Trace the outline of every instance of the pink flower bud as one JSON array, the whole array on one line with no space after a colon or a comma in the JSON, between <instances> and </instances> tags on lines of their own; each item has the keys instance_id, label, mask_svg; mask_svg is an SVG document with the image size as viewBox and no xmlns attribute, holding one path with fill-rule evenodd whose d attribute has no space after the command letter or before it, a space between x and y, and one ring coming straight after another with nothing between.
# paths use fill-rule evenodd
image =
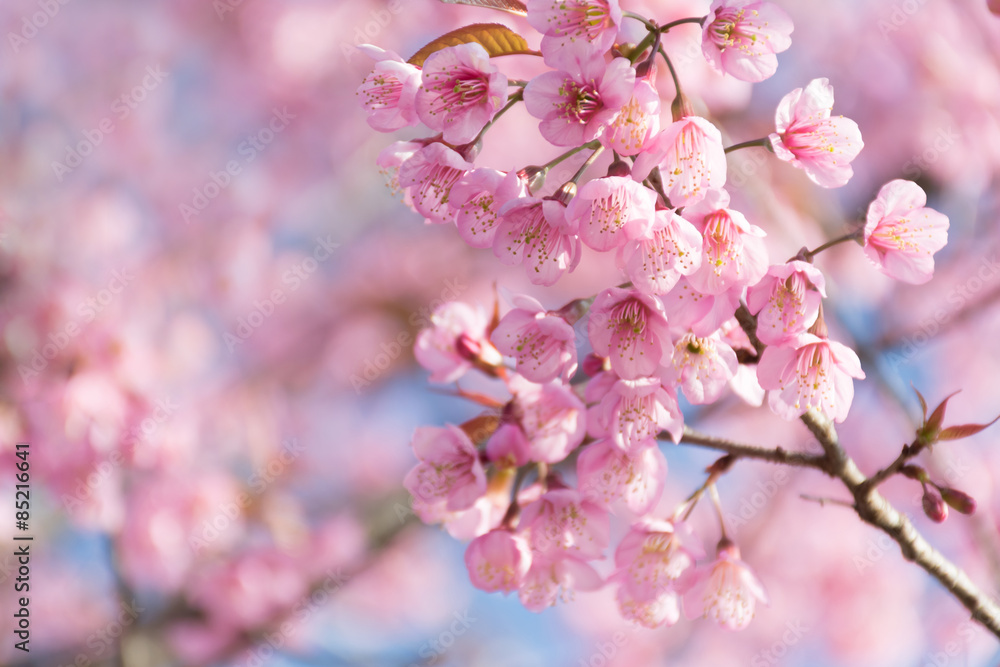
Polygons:
<instances>
[{"instance_id":1,"label":"pink flower bud","mask_svg":"<svg viewBox=\"0 0 1000 667\"><path fill-rule=\"evenodd\" d=\"M948 507L942 498L929 489L925 489L922 501L923 509L926 515L932 520L938 523L942 523L948 517Z\"/></svg>"},{"instance_id":2,"label":"pink flower bud","mask_svg":"<svg viewBox=\"0 0 1000 667\"><path fill-rule=\"evenodd\" d=\"M974 513L977 507L977 503L975 499L969 495L959 490L947 487L938 487L944 502L962 514L971 515Z\"/></svg>"}]
</instances>

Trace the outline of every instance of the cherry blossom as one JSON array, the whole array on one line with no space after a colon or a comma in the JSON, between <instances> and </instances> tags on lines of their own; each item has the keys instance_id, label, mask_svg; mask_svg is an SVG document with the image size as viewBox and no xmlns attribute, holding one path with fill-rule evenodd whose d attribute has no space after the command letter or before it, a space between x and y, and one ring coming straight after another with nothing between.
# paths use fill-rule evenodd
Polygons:
<instances>
[{"instance_id":1,"label":"cherry blossom","mask_svg":"<svg viewBox=\"0 0 1000 667\"><path fill-rule=\"evenodd\" d=\"M880 272L901 281L913 284L924 284L932 278L934 269L933 255L946 245L949 221L946 216L933 209L926 207L926 194L917 184L906 180L897 179L889 182L881 188L876 199L870 204L864 229L864 250L866 255Z\"/></svg>"},{"instance_id":2,"label":"cherry blossom","mask_svg":"<svg viewBox=\"0 0 1000 667\"><path fill-rule=\"evenodd\" d=\"M454 221L454 211L449 205L449 199L452 187L473 167L472 163L466 161L455 151L441 143L433 142L418 150L399 166L398 181L400 186L407 189L413 208L431 223L439 224Z\"/></svg>"},{"instance_id":3,"label":"cherry blossom","mask_svg":"<svg viewBox=\"0 0 1000 667\"><path fill-rule=\"evenodd\" d=\"M645 237L625 242L618 256L618 263L624 270L635 287L643 293L661 295L670 292L682 277L695 273L701 267L703 239L697 228L688 221L671 210L657 210L652 225Z\"/></svg>"},{"instance_id":4,"label":"cherry blossom","mask_svg":"<svg viewBox=\"0 0 1000 667\"><path fill-rule=\"evenodd\" d=\"M536 553L532 561L532 565L519 590L519 599L528 610L537 613L555 605L560 596L564 601L570 599L574 591L593 591L603 586L604 581L594 568L583 560L572 557L554 558L539 557Z\"/></svg>"},{"instance_id":5,"label":"cherry blossom","mask_svg":"<svg viewBox=\"0 0 1000 667\"><path fill-rule=\"evenodd\" d=\"M762 278L767 270L767 250L762 240L766 233L762 229L749 223L743 214L729 207L729 194L723 190L709 192L704 200L684 211L685 217L694 223L701 233L703 240L703 255L700 268L689 277L691 286L703 293L716 295L736 287L743 287L754 284Z\"/></svg>"},{"instance_id":6,"label":"cherry blossom","mask_svg":"<svg viewBox=\"0 0 1000 667\"><path fill-rule=\"evenodd\" d=\"M739 548L728 539L723 539L719 545L715 562L695 568L682 584L684 588L683 603L685 614L689 619L704 617L713 620L726 629L737 631L746 628L754 616L757 601L769 605L769 600L763 585L750 567L742 561Z\"/></svg>"},{"instance_id":7,"label":"cherry blossom","mask_svg":"<svg viewBox=\"0 0 1000 667\"><path fill-rule=\"evenodd\" d=\"M479 43L466 43L436 51L424 61L421 87L416 94L416 109L421 121L430 128L442 132L445 141L455 145L467 143L473 140L507 100L507 79L491 61L488 52Z\"/></svg>"},{"instance_id":8,"label":"cherry blossom","mask_svg":"<svg viewBox=\"0 0 1000 667\"><path fill-rule=\"evenodd\" d=\"M507 593L518 590L522 585L530 569L532 561L532 553L525 538L504 528L498 528L474 539L468 546L465 553L465 561L472 584L479 589L489 592L501 591Z\"/></svg>"},{"instance_id":9,"label":"cherry blossom","mask_svg":"<svg viewBox=\"0 0 1000 667\"><path fill-rule=\"evenodd\" d=\"M520 518L519 529L528 531L530 548L535 558L560 558L571 557L587 560L602 557L610 539L610 521L607 511L583 496L576 489L553 487L550 481L550 489L533 502L524 507Z\"/></svg>"},{"instance_id":10,"label":"cherry blossom","mask_svg":"<svg viewBox=\"0 0 1000 667\"><path fill-rule=\"evenodd\" d=\"M495 346L502 354L515 358L518 373L532 382L543 384L559 378L568 380L577 368L576 335L574 329L563 317L547 311L533 298L519 294L511 300L516 307L504 315L490 337Z\"/></svg>"},{"instance_id":11,"label":"cherry blossom","mask_svg":"<svg viewBox=\"0 0 1000 667\"><path fill-rule=\"evenodd\" d=\"M777 68L776 54L787 50L791 44L790 35L793 30L792 21L782 9L773 3L750 0L715 0L709 10L709 19L704 24L702 47L705 57L716 71L729 74L744 81L759 82L772 76Z\"/></svg>"},{"instance_id":12,"label":"cherry blossom","mask_svg":"<svg viewBox=\"0 0 1000 667\"><path fill-rule=\"evenodd\" d=\"M530 282L540 285L552 285L565 273L574 269L580 259L580 242L566 220L564 204L556 200L525 197L510 201L501 208L501 220L496 229L493 246L494 253L503 263L512 265L523 264Z\"/></svg>"},{"instance_id":13,"label":"cherry blossom","mask_svg":"<svg viewBox=\"0 0 1000 667\"><path fill-rule=\"evenodd\" d=\"M452 187L449 197L449 203L455 211L455 221L460 236L469 245L476 248L490 248L493 244L497 226L500 220L500 210L506 202L526 196L525 182L514 172L505 173L489 168L479 168L467 173Z\"/></svg>"},{"instance_id":14,"label":"cherry blossom","mask_svg":"<svg viewBox=\"0 0 1000 667\"><path fill-rule=\"evenodd\" d=\"M718 399L722 392L735 374L739 365L734 350L716 334L705 337L700 337L688 332L676 342L668 377L679 385L688 401L694 404L711 403Z\"/></svg>"},{"instance_id":15,"label":"cherry blossom","mask_svg":"<svg viewBox=\"0 0 1000 667\"><path fill-rule=\"evenodd\" d=\"M368 113L368 123L374 129L384 132L390 132L406 127L416 125L419 121L415 104L417 92L421 84L421 69L405 62L395 53L368 44L357 47L375 60L376 64L372 72L367 75L357 91L363 105Z\"/></svg>"},{"instance_id":16,"label":"cherry blossom","mask_svg":"<svg viewBox=\"0 0 1000 667\"><path fill-rule=\"evenodd\" d=\"M654 216L655 193L630 178L613 176L591 180L582 187L567 207L566 216L572 227L576 229L582 241L595 250L606 251L620 246L628 240L646 236Z\"/></svg>"},{"instance_id":17,"label":"cherry blossom","mask_svg":"<svg viewBox=\"0 0 1000 667\"><path fill-rule=\"evenodd\" d=\"M657 445L649 444L624 452L609 439L604 438L587 445L577 459L578 487L585 497L607 507L620 502L632 512L638 515L643 515L652 509L659 500L663 491L667 474L667 461Z\"/></svg>"},{"instance_id":18,"label":"cherry blossom","mask_svg":"<svg viewBox=\"0 0 1000 667\"><path fill-rule=\"evenodd\" d=\"M659 377L646 377L630 380L616 378L613 373L604 373L592 379L587 388L587 399L591 402L600 401L589 409L588 430L593 437L609 437L620 450L632 453L652 440L663 430L668 431L676 443L680 439L683 429L683 417L672 389L665 386Z\"/></svg>"},{"instance_id":19,"label":"cherry blossom","mask_svg":"<svg viewBox=\"0 0 1000 667\"><path fill-rule=\"evenodd\" d=\"M817 319L822 298L826 298L825 279L822 273L808 262L796 260L783 264L770 266L767 273L756 285L750 287L747 294L747 304L751 313L758 316L756 333L759 339L766 344L780 344L797 335L806 331Z\"/></svg>"},{"instance_id":20,"label":"cherry blossom","mask_svg":"<svg viewBox=\"0 0 1000 667\"><path fill-rule=\"evenodd\" d=\"M567 46L582 47L593 54L604 54L613 44L623 16L617 0L527 0L527 16L529 24L544 35L541 48L549 66L557 67L559 61L550 61L552 57L558 58Z\"/></svg>"},{"instance_id":21,"label":"cherry blossom","mask_svg":"<svg viewBox=\"0 0 1000 667\"><path fill-rule=\"evenodd\" d=\"M834 101L833 89L826 78L813 79L805 88L797 88L781 99L776 112L776 132L769 136L776 157L806 171L807 176L816 184L828 188L839 187L847 183L854 173L850 162L855 159L864 146L857 122L842 116L830 117Z\"/></svg>"},{"instance_id":22,"label":"cherry blossom","mask_svg":"<svg viewBox=\"0 0 1000 667\"><path fill-rule=\"evenodd\" d=\"M524 437L525 444L510 443L509 447L515 452L524 452L529 459L540 462L556 463L562 460L581 444L586 433L586 409L582 401L573 393L572 389L559 382L553 382L541 385L531 383L519 377L509 379L508 384L515 396L508 409L508 417L517 424L517 431L506 430L504 437L511 438Z\"/></svg>"},{"instance_id":23,"label":"cherry blossom","mask_svg":"<svg viewBox=\"0 0 1000 667\"><path fill-rule=\"evenodd\" d=\"M646 149L650 141L659 131L661 102L651 77L636 78L633 94L599 137L602 145L617 152L621 155L630 156L636 155Z\"/></svg>"},{"instance_id":24,"label":"cherry blossom","mask_svg":"<svg viewBox=\"0 0 1000 667\"><path fill-rule=\"evenodd\" d=\"M672 345L666 318L663 313L663 307L657 297L643 294L635 290L619 288L610 288L601 292L596 298L592 307L588 327L589 337L596 353L611 358L611 368L624 379L633 379L652 375L660 365L669 361Z\"/></svg>"},{"instance_id":25,"label":"cherry blossom","mask_svg":"<svg viewBox=\"0 0 1000 667\"><path fill-rule=\"evenodd\" d=\"M496 365L502 361L502 357L489 341L487 335L488 317L481 308L474 308L462 302L448 302L438 307L431 315L431 326L418 334L414 348L414 354L418 362L431 373L430 382L451 383L458 379L478 360ZM471 356L468 351L473 347L477 348L478 357Z\"/></svg>"},{"instance_id":26,"label":"cherry blossom","mask_svg":"<svg viewBox=\"0 0 1000 667\"><path fill-rule=\"evenodd\" d=\"M846 417L854 395L852 378L861 379L865 377L857 353L842 344L810 333L804 333L782 346L767 346L758 363L758 377L761 387L768 391L770 409L783 419L795 419L811 408L815 408L836 422L842 422Z\"/></svg>"},{"instance_id":27,"label":"cherry blossom","mask_svg":"<svg viewBox=\"0 0 1000 667\"><path fill-rule=\"evenodd\" d=\"M420 463L411 470L404 481L404 485L413 496L426 503L432 503L446 498L446 509L452 511L468 509L486 492L486 477L478 452L466 434L461 428L448 424L445 428L427 427L418 428L414 434L411 445Z\"/></svg>"},{"instance_id":28,"label":"cherry blossom","mask_svg":"<svg viewBox=\"0 0 1000 667\"><path fill-rule=\"evenodd\" d=\"M698 116L687 116L670 124L659 132L636 158L632 172L634 179L644 180L654 167L658 167L663 186L672 206L679 207L691 205L702 199L709 190L722 187L726 182L727 164L721 134L718 128L706 119Z\"/></svg>"}]
</instances>

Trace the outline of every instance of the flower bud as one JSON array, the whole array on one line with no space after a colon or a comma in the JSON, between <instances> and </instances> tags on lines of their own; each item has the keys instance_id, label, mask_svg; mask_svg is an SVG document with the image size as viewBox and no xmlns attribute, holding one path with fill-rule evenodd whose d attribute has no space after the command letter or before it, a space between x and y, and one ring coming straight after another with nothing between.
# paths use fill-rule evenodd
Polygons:
<instances>
[{"instance_id":1,"label":"flower bud","mask_svg":"<svg viewBox=\"0 0 1000 667\"><path fill-rule=\"evenodd\" d=\"M928 479L927 472L919 466L910 464L902 466L901 473L908 478L926 483Z\"/></svg>"},{"instance_id":2,"label":"flower bud","mask_svg":"<svg viewBox=\"0 0 1000 667\"><path fill-rule=\"evenodd\" d=\"M583 372L589 377L593 377L602 372L609 369L608 359L593 353L591 353L583 360L582 367Z\"/></svg>"},{"instance_id":3,"label":"flower bud","mask_svg":"<svg viewBox=\"0 0 1000 667\"><path fill-rule=\"evenodd\" d=\"M531 165L524 168L517 172L518 177L525 183L530 192L534 192L542 188L544 185L548 169L538 166Z\"/></svg>"},{"instance_id":4,"label":"flower bud","mask_svg":"<svg viewBox=\"0 0 1000 667\"><path fill-rule=\"evenodd\" d=\"M976 511L977 504L974 498L967 494L959 490L947 487L938 487L943 500L950 506L962 514L971 515Z\"/></svg>"},{"instance_id":5,"label":"flower bud","mask_svg":"<svg viewBox=\"0 0 1000 667\"><path fill-rule=\"evenodd\" d=\"M923 509L926 515L934 522L941 523L948 517L948 507L940 496L929 489L925 489L922 501Z\"/></svg>"}]
</instances>

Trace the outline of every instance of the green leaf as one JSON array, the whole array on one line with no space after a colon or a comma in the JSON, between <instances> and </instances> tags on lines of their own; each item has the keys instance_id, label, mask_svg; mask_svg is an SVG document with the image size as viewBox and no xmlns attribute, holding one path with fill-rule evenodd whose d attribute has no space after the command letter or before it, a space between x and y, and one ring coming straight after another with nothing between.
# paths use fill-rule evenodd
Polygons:
<instances>
[{"instance_id":1,"label":"green leaf","mask_svg":"<svg viewBox=\"0 0 1000 667\"><path fill-rule=\"evenodd\" d=\"M434 40L422 48L408 60L410 64L421 67L426 59L434 53L445 48L473 42L481 45L491 57L520 54L541 55L530 49L525 39L501 24L484 23L486 24L473 24L450 32Z\"/></svg>"},{"instance_id":2,"label":"green leaf","mask_svg":"<svg viewBox=\"0 0 1000 667\"><path fill-rule=\"evenodd\" d=\"M440 0L449 4L457 4L481 7L495 9L523 16L527 16L527 9L525 4L519 0Z\"/></svg>"}]
</instances>

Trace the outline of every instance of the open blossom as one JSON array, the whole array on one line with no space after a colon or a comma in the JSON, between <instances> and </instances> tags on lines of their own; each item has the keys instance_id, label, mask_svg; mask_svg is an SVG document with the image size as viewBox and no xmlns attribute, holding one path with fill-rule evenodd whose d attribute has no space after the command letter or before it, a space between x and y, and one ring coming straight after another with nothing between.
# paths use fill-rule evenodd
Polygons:
<instances>
[{"instance_id":1,"label":"open blossom","mask_svg":"<svg viewBox=\"0 0 1000 667\"><path fill-rule=\"evenodd\" d=\"M420 463L405 477L404 484L413 496L428 504L446 498L446 509L450 511L469 509L486 491L486 477L478 452L466 433L456 426L448 424L445 428L429 427L418 428L414 434L411 445Z\"/></svg>"},{"instance_id":2,"label":"open blossom","mask_svg":"<svg viewBox=\"0 0 1000 667\"><path fill-rule=\"evenodd\" d=\"M703 254L700 269L692 274L689 279L694 288L706 294L719 294L737 287L743 287L756 283L766 274L768 263L767 250L762 238L766 234L762 229L749 223L742 213L728 207L730 198L726 190L711 191L703 200L683 213L701 232L703 240Z\"/></svg>"},{"instance_id":3,"label":"open blossom","mask_svg":"<svg viewBox=\"0 0 1000 667\"><path fill-rule=\"evenodd\" d=\"M566 216L572 227L577 230L582 241L594 250L605 251L621 246L627 239L640 238L646 234L653 220L656 194L652 191L629 177L609 176L591 180L582 186L567 207Z\"/></svg>"},{"instance_id":4,"label":"open blossom","mask_svg":"<svg viewBox=\"0 0 1000 667\"><path fill-rule=\"evenodd\" d=\"M789 16L775 4L750 0L714 0L703 30L702 50L707 60L716 71L729 74L744 81L759 82L773 75L777 67L776 54L787 50L791 44L790 35L794 27Z\"/></svg>"},{"instance_id":5,"label":"open blossom","mask_svg":"<svg viewBox=\"0 0 1000 667\"><path fill-rule=\"evenodd\" d=\"M504 528L497 528L475 539L467 547L464 558L470 577L471 582L475 587L488 592L500 592L509 593L519 589L530 569L532 561L532 553L525 538Z\"/></svg>"},{"instance_id":6,"label":"open blossom","mask_svg":"<svg viewBox=\"0 0 1000 667\"><path fill-rule=\"evenodd\" d=\"M456 145L471 142L507 101L507 79L490 60L489 54L482 45L472 42L440 49L428 57L423 66L423 84L416 94L416 109L421 121L431 129L443 132L444 141Z\"/></svg>"},{"instance_id":7,"label":"open blossom","mask_svg":"<svg viewBox=\"0 0 1000 667\"><path fill-rule=\"evenodd\" d=\"M702 199L709 190L722 187L726 182L727 164L721 134L718 128L706 119L698 116L688 116L672 123L655 136L645 150L638 155L634 164L632 174L636 180L643 181L654 168L658 166L665 193L674 207L688 206Z\"/></svg>"},{"instance_id":8,"label":"open blossom","mask_svg":"<svg viewBox=\"0 0 1000 667\"><path fill-rule=\"evenodd\" d=\"M806 333L781 346L767 346L758 362L758 377L761 387L769 391L769 405L774 413L787 420L795 419L811 408L815 408L837 422L843 421L847 416L854 393L852 378L863 379L865 375L856 352L840 343Z\"/></svg>"},{"instance_id":9,"label":"open blossom","mask_svg":"<svg viewBox=\"0 0 1000 667\"><path fill-rule=\"evenodd\" d=\"M370 45L364 44L357 47L377 62L375 66L356 91L368 115L367 121L373 129L384 132L388 132L415 125L419 122L415 105L416 95L421 83L421 69L405 62L395 53Z\"/></svg>"},{"instance_id":10,"label":"open blossom","mask_svg":"<svg viewBox=\"0 0 1000 667\"><path fill-rule=\"evenodd\" d=\"M431 326L418 334L414 348L414 354L419 364L431 372L430 382L449 383L459 379L477 360L469 354L472 349L476 349L479 359L494 365L501 363L503 359L487 338L488 317L481 308L474 308L462 302L448 302L438 307L431 315Z\"/></svg>"},{"instance_id":11,"label":"open blossom","mask_svg":"<svg viewBox=\"0 0 1000 667\"><path fill-rule=\"evenodd\" d=\"M738 547L726 538L720 542L715 561L695 569L682 585L685 589L683 600L685 614L689 619L704 618L714 620L726 629L737 631L747 627L755 614L756 603L769 604L768 597L763 585L750 567L742 561Z\"/></svg>"},{"instance_id":12,"label":"open blossom","mask_svg":"<svg viewBox=\"0 0 1000 667\"><path fill-rule=\"evenodd\" d=\"M869 206L864 233L864 252L879 271L898 280L913 284L923 284L931 279L934 269L933 255L946 245L949 220L945 215L926 207L926 194L917 184L907 180L897 179L888 183L881 188L876 199Z\"/></svg>"},{"instance_id":13,"label":"open blossom","mask_svg":"<svg viewBox=\"0 0 1000 667\"><path fill-rule=\"evenodd\" d=\"M519 591L519 599L528 610L537 613L555 605L560 597L565 600L570 599L574 591L591 591L599 589L604 584L604 580L588 563L575 557L549 558L540 557L536 554L533 558L531 568L525 577Z\"/></svg>"},{"instance_id":14,"label":"open blossom","mask_svg":"<svg viewBox=\"0 0 1000 667\"><path fill-rule=\"evenodd\" d=\"M675 525L668 521L646 518L633 525L620 543L615 554L616 571L612 579L620 583L617 599L622 616L649 628L675 624L680 616L677 582L702 554L700 546L693 540L689 529L683 524Z\"/></svg>"},{"instance_id":15,"label":"open blossom","mask_svg":"<svg viewBox=\"0 0 1000 667\"><path fill-rule=\"evenodd\" d=\"M577 368L577 354L574 329L563 317L548 312L534 298L520 295L512 298L515 307L502 318L491 336L493 343L502 354L515 358L518 373L532 382L543 384L559 378L568 380Z\"/></svg>"},{"instance_id":16,"label":"open blossom","mask_svg":"<svg viewBox=\"0 0 1000 667\"><path fill-rule=\"evenodd\" d=\"M667 461L659 447L652 443L625 453L609 439L601 439L585 447L577 460L578 487L585 497L607 507L620 501L631 511L639 515L646 514L659 500L664 488L667 472Z\"/></svg>"},{"instance_id":17,"label":"open blossom","mask_svg":"<svg viewBox=\"0 0 1000 667\"><path fill-rule=\"evenodd\" d=\"M795 260L784 264L771 266L765 276L748 290L747 303L749 311L757 316L757 337L766 344L780 344L807 330L817 319L822 299L826 297L824 275L809 262Z\"/></svg>"},{"instance_id":18,"label":"open blossom","mask_svg":"<svg viewBox=\"0 0 1000 667\"><path fill-rule=\"evenodd\" d=\"M452 188L473 166L452 149L439 142L433 142L420 149L402 164L399 169L398 181L401 188L406 188L414 209L426 218L427 222L439 224L452 221L455 213L449 205L449 198Z\"/></svg>"},{"instance_id":19,"label":"open blossom","mask_svg":"<svg viewBox=\"0 0 1000 667\"><path fill-rule=\"evenodd\" d=\"M687 220L670 210L657 210L655 214L652 226L644 237L626 242L619 253L618 264L623 268L636 289L644 293L661 295L670 292L681 278L693 274L702 264L702 237L698 230Z\"/></svg>"},{"instance_id":20,"label":"open blossom","mask_svg":"<svg viewBox=\"0 0 1000 667\"><path fill-rule=\"evenodd\" d=\"M455 220L459 235L469 245L476 248L490 248L493 244L497 226L500 220L500 209L509 201L526 195L525 182L514 171L505 173L489 168L478 168L466 174L452 187L449 199L450 204L455 211Z\"/></svg>"},{"instance_id":21,"label":"open blossom","mask_svg":"<svg viewBox=\"0 0 1000 667\"><path fill-rule=\"evenodd\" d=\"M412 208L413 204L409 194L399 181L400 166L425 146L421 142L399 141L391 144L382 150L377 157L376 164L378 171L383 177L387 187L394 196L402 196L404 203Z\"/></svg>"},{"instance_id":22,"label":"open blossom","mask_svg":"<svg viewBox=\"0 0 1000 667\"><path fill-rule=\"evenodd\" d=\"M535 558L561 558L572 557L585 560L601 558L610 541L610 519L607 511L583 496L576 489L554 487L523 508L518 529L528 532L530 547Z\"/></svg>"},{"instance_id":23,"label":"open blossom","mask_svg":"<svg viewBox=\"0 0 1000 667\"><path fill-rule=\"evenodd\" d=\"M653 137L659 132L660 126L659 116L661 104L659 94L649 77L636 79L632 95L622 107L618 114L599 137L602 145L623 155L630 156L636 155L645 149Z\"/></svg>"},{"instance_id":24,"label":"open blossom","mask_svg":"<svg viewBox=\"0 0 1000 667\"><path fill-rule=\"evenodd\" d=\"M833 89L826 78L813 79L805 88L795 89L781 100L776 111L776 132L769 136L775 156L804 170L809 178L818 185L829 188L842 186L848 182L854 173L850 163L860 152L864 145L857 122L842 116L831 118L834 96Z\"/></svg>"},{"instance_id":25,"label":"open blossom","mask_svg":"<svg viewBox=\"0 0 1000 667\"><path fill-rule=\"evenodd\" d=\"M515 396L504 418L511 422L505 423L491 439L488 451L492 453L502 446L514 454L515 459L520 459L522 454L532 461L551 463L562 461L581 444L586 434L586 408L570 387L556 381L541 385L528 382L522 378L516 376L507 382ZM523 438L523 442L517 442L516 438ZM513 438L513 442L503 440Z\"/></svg>"},{"instance_id":26,"label":"open blossom","mask_svg":"<svg viewBox=\"0 0 1000 667\"><path fill-rule=\"evenodd\" d=\"M493 247L494 254L505 264L512 265L520 264L524 266L529 279L532 283L540 285L553 285L565 272L574 270L580 258L580 241L566 220L564 204L556 200L525 197L510 201L501 209L501 220L495 233Z\"/></svg>"},{"instance_id":27,"label":"open blossom","mask_svg":"<svg viewBox=\"0 0 1000 667\"><path fill-rule=\"evenodd\" d=\"M683 416L671 389L667 388L658 377L645 377L632 380L619 379L612 373L601 373L588 384L586 397L590 403L599 402L588 410L588 431L594 438L610 437L613 443L623 451L634 453L638 448L649 444L662 431L666 429L677 443L683 432Z\"/></svg>"},{"instance_id":28,"label":"open blossom","mask_svg":"<svg viewBox=\"0 0 1000 667\"><path fill-rule=\"evenodd\" d=\"M566 71L548 71L532 79L524 89L525 107L529 114L541 120L540 131L543 137L556 146L577 146L597 138L614 119L632 95L635 81L635 71L627 58L617 58L607 65L601 57L574 59Z\"/></svg>"},{"instance_id":29,"label":"open blossom","mask_svg":"<svg viewBox=\"0 0 1000 667\"><path fill-rule=\"evenodd\" d=\"M693 404L702 404L711 403L717 400L735 374L739 364L734 350L717 334L705 337L699 337L690 332L679 339L674 350L672 363L667 376L682 389L686 398Z\"/></svg>"},{"instance_id":30,"label":"open blossom","mask_svg":"<svg viewBox=\"0 0 1000 667\"><path fill-rule=\"evenodd\" d=\"M635 290L619 288L610 288L603 291L597 296L591 309L587 332L595 352L610 359L612 369L623 379L632 379L653 375L660 365L669 361L672 345L666 318L663 313L663 308L657 297L643 294Z\"/></svg>"},{"instance_id":31,"label":"open blossom","mask_svg":"<svg viewBox=\"0 0 1000 667\"><path fill-rule=\"evenodd\" d=\"M558 60L552 61L553 56L558 59L560 53L566 50L569 44L573 48L582 47L594 55L606 52L614 43L623 16L617 0L527 0L527 18L530 25L544 35L541 46L547 64L553 67L559 67Z\"/></svg>"}]
</instances>

